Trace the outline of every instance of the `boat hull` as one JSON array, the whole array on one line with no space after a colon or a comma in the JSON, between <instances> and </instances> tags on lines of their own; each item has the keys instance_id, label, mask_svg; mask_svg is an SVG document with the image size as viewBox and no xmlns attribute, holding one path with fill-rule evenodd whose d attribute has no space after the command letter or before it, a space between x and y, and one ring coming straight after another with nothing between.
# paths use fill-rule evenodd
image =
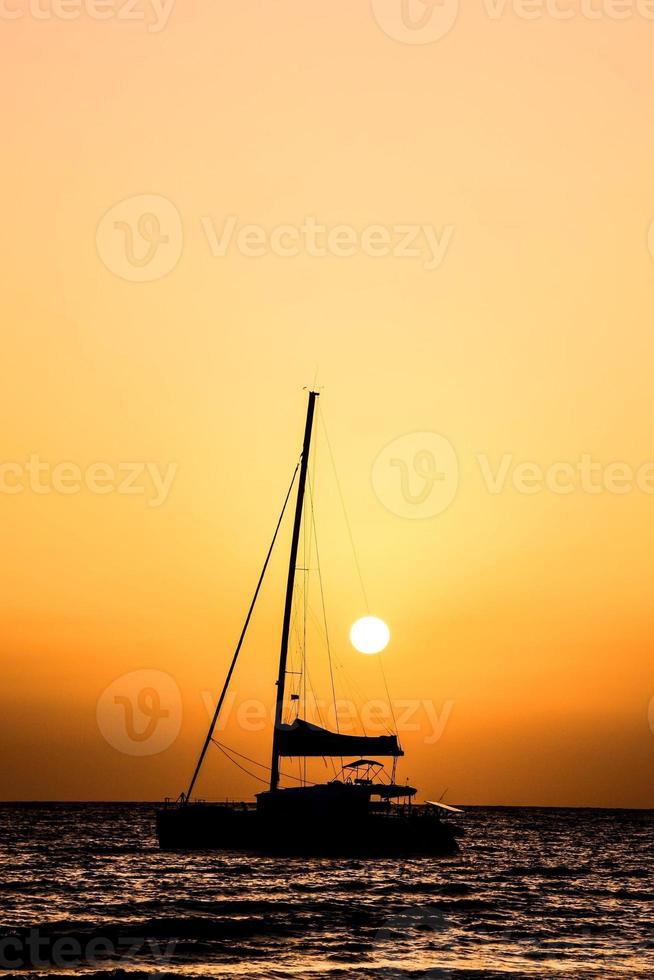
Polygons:
<instances>
[{"instance_id":1,"label":"boat hull","mask_svg":"<svg viewBox=\"0 0 654 980\"><path fill-rule=\"evenodd\" d=\"M441 821L433 814L415 806L402 813L366 812L344 820L335 820L333 813L321 820L316 814L310 822L303 820L289 820L287 812L276 814L259 810L246 804L226 804L192 803L166 806L157 812L156 822L160 848L168 850L199 850L206 849L255 852L267 854L309 856L369 857L415 855L446 855L458 852L457 836L462 832L452 825Z\"/></svg>"}]
</instances>

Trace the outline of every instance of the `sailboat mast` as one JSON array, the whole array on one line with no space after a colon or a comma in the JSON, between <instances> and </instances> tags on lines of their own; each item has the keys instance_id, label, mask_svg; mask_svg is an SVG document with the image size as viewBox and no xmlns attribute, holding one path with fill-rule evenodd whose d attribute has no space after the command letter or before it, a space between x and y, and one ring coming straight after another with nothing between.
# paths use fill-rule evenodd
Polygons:
<instances>
[{"instance_id":1,"label":"sailboat mast","mask_svg":"<svg viewBox=\"0 0 654 980\"><path fill-rule=\"evenodd\" d=\"M309 397L301 460L297 497L291 544L282 631L276 699L275 722L273 737L270 790L276 790L279 782L279 735L283 712L285 688L286 669L292 610L295 577L307 473L311 442L315 404L319 392L309 391Z\"/></svg>"}]
</instances>

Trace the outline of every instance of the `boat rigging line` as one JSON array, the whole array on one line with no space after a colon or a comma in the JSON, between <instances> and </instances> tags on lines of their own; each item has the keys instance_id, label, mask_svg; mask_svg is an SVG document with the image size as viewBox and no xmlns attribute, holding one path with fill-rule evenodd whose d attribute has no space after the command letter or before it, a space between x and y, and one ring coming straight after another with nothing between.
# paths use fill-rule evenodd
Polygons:
<instances>
[{"instance_id":1,"label":"boat rigging line","mask_svg":"<svg viewBox=\"0 0 654 980\"><path fill-rule=\"evenodd\" d=\"M296 465L282 508L256 587L223 687L204 743L186 794L182 793L180 797L180 802L188 802L190 798L209 746L212 740L215 728L239 654L241 650L254 609L268 566L284 515L300 466L300 459Z\"/></svg>"},{"instance_id":2,"label":"boat rigging line","mask_svg":"<svg viewBox=\"0 0 654 980\"><path fill-rule=\"evenodd\" d=\"M367 593L365 586L354 538L337 469L334 455L332 449L327 430L324 412L319 404L318 414L321 421L333 471L335 481L347 530L362 593L366 610L369 614L370 608Z\"/></svg>"},{"instance_id":3,"label":"boat rigging line","mask_svg":"<svg viewBox=\"0 0 654 980\"><path fill-rule=\"evenodd\" d=\"M327 429L324 412L319 404L318 414L321 421L330 458L335 481L350 542L361 589L367 614L370 614L370 606L357 551L353 533L349 519L333 452ZM387 700L390 709L394 731L397 735L397 724L396 720L385 671L381 652L377 655L379 663Z\"/></svg>"},{"instance_id":4,"label":"boat rigging line","mask_svg":"<svg viewBox=\"0 0 654 980\"><path fill-rule=\"evenodd\" d=\"M268 772L271 772L271 767L252 759L221 743L217 739L212 738L212 742L226 757L231 762L244 772L249 775L265 784L268 784L268 779L263 779L255 774L250 772L242 766L237 763L235 759L231 758L231 755L235 755L244 760ZM286 773L280 771L280 775L302 783L303 778ZM309 781L309 785L318 785L317 783Z\"/></svg>"},{"instance_id":5,"label":"boat rigging line","mask_svg":"<svg viewBox=\"0 0 654 980\"><path fill-rule=\"evenodd\" d=\"M331 646L329 636L323 582L319 554L314 506L313 489L311 478L308 478L309 497L311 513L311 523L316 554L316 560L323 618L325 638L328 656L330 678L335 714L335 721L337 732L340 733L334 677Z\"/></svg>"}]
</instances>

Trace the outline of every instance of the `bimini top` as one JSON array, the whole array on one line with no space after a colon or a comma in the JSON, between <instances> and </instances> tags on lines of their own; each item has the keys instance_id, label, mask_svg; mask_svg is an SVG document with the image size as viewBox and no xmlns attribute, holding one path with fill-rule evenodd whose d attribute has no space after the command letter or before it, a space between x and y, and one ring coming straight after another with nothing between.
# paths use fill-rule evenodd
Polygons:
<instances>
[{"instance_id":1,"label":"bimini top","mask_svg":"<svg viewBox=\"0 0 654 980\"><path fill-rule=\"evenodd\" d=\"M277 746L280 755L287 757L334 757L361 756L365 753L384 756L400 757L404 754L395 735L379 736L358 736L335 733L298 718L292 725L281 725L278 731Z\"/></svg>"}]
</instances>

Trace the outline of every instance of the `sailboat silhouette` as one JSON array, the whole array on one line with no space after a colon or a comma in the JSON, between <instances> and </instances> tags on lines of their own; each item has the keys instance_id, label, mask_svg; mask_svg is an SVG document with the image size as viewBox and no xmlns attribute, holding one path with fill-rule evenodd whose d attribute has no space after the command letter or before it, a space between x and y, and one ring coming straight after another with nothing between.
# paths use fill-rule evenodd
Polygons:
<instances>
[{"instance_id":1,"label":"sailboat silhouette","mask_svg":"<svg viewBox=\"0 0 654 980\"><path fill-rule=\"evenodd\" d=\"M157 832L162 849L219 848L283 854L368 856L418 854L446 854L456 851L461 830L439 818L444 807L431 803L421 806L411 802L418 791L412 786L396 784L394 777L384 780L384 767L374 756L396 758L404 756L396 734L372 736L334 732L298 717L290 724L283 721L293 598L317 393L310 390L301 456L297 464L231 664L187 791L157 811ZM276 695L269 789L256 795L256 803L237 802L211 803L193 800L193 792L214 732L296 478L297 492L286 587ZM280 787L280 760L285 757L305 759L314 757L349 759L336 778L328 782L288 788Z\"/></svg>"}]
</instances>

